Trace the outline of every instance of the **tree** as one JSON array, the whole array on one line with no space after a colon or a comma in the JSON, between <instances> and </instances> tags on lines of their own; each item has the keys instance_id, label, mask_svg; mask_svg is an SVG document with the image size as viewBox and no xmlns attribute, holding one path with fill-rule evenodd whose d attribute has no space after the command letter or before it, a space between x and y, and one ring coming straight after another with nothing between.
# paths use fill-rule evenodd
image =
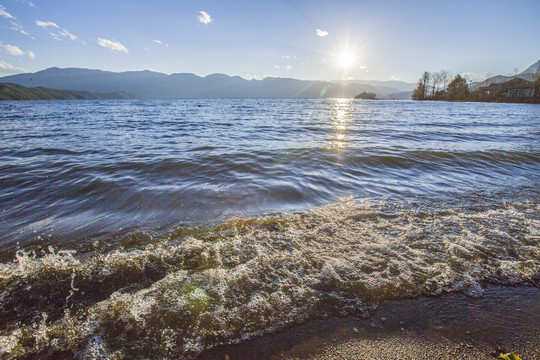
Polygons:
<instances>
[{"instance_id":1,"label":"tree","mask_svg":"<svg viewBox=\"0 0 540 360\"><path fill-rule=\"evenodd\" d=\"M446 90L448 84L451 78L451 75L449 71L445 70L441 70L440 74L441 74L443 89L444 90Z\"/></svg>"},{"instance_id":2,"label":"tree","mask_svg":"<svg viewBox=\"0 0 540 360\"><path fill-rule=\"evenodd\" d=\"M412 97L413 100L423 100L428 98L428 86L430 79L430 73L426 71L419 80L417 86L413 92Z\"/></svg>"},{"instance_id":3,"label":"tree","mask_svg":"<svg viewBox=\"0 0 540 360\"><path fill-rule=\"evenodd\" d=\"M433 73L432 78L432 85L433 83L432 89L432 93L431 95L433 96L438 92L440 87L443 82L443 71L439 72Z\"/></svg>"},{"instance_id":4,"label":"tree","mask_svg":"<svg viewBox=\"0 0 540 360\"><path fill-rule=\"evenodd\" d=\"M412 99L415 100L424 100L424 95L425 89L423 85L422 80L420 79L417 85L412 94Z\"/></svg>"},{"instance_id":5,"label":"tree","mask_svg":"<svg viewBox=\"0 0 540 360\"><path fill-rule=\"evenodd\" d=\"M365 91L355 96L355 99L369 99L373 100L376 99L376 94L371 92L365 92Z\"/></svg>"},{"instance_id":6,"label":"tree","mask_svg":"<svg viewBox=\"0 0 540 360\"><path fill-rule=\"evenodd\" d=\"M458 73L450 83L447 88L449 99L452 101L460 101L467 100L469 94L467 80L462 77Z\"/></svg>"},{"instance_id":7,"label":"tree","mask_svg":"<svg viewBox=\"0 0 540 360\"><path fill-rule=\"evenodd\" d=\"M431 77L431 75L429 72L425 71L421 79L420 80L422 81L424 92L423 96L424 98L428 98L428 85L430 81Z\"/></svg>"}]
</instances>

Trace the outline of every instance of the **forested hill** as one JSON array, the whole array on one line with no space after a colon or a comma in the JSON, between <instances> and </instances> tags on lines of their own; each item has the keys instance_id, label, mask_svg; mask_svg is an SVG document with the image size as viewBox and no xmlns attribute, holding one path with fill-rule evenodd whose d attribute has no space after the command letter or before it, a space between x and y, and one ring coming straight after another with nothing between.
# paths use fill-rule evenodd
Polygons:
<instances>
[{"instance_id":1,"label":"forested hill","mask_svg":"<svg viewBox=\"0 0 540 360\"><path fill-rule=\"evenodd\" d=\"M134 97L125 92L103 93L98 93L83 91L60 90L42 87L26 87L19 85L8 83L0 83L0 100L73 100L96 99L125 99L134 98Z\"/></svg>"}]
</instances>

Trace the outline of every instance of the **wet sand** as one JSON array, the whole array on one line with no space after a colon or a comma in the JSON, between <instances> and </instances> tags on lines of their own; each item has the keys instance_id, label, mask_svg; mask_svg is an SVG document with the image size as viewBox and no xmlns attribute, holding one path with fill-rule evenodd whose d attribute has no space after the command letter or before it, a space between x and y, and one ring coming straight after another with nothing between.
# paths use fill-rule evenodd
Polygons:
<instances>
[{"instance_id":1,"label":"wet sand","mask_svg":"<svg viewBox=\"0 0 540 360\"><path fill-rule=\"evenodd\" d=\"M490 286L481 294L448 294L437 297L425 297L384 303L369 320L350 317L313 320L278 333L251 340L241 344L224 346L202 353L200 359L255 359L491 359L496 351L514 352L523 359L540 359L540 289L525 287L506 287Z\"/></svg>"}]
</instances>

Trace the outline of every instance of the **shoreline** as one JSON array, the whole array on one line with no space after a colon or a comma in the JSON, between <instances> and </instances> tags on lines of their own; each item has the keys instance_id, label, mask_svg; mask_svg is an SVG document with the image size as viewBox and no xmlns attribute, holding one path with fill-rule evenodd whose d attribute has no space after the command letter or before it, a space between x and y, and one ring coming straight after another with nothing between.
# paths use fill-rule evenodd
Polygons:
<instances>
[{"instance_id":1,"label":"shoreline","mask_svg":"<svg viewBox=\"0 0 540 360\"><path fill-rule=\"evenodd\" d=\"M430 359L493 359L493 354L497 351L513 352L522 359L540 359L540 309L540 288L524 287L488 286L480 297L471 297L461 293L453 293L432 297L390 301L384 304L368 319L350 317L340 318L318 319L236 345L226 345L206 351L199 356L199 360L220 359L278 359Z\"/></svg>"}]
</instances>

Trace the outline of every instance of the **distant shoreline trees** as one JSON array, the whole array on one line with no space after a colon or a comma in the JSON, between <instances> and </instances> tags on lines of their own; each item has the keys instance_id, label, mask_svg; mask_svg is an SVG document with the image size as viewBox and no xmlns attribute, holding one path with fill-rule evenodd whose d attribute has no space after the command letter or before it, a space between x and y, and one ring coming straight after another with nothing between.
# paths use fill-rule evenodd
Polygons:
<instances>
[{"instance_id":1,"label":"distant shoreline trees","mask_svg":"<svg viewBox=\"0 0 540 360\"><path fill-rule=\"evenodd\" d=\"M493 83L486 86L477 88L473 91L470 90L468 82L465 78L458 74L450 81L451 76L448 71L442 70L436 73L424 72L418 82L417 87L413 90L412 97L413 100L453 101L494 102L519 103L540 103L540 76L533 82L518 78L514 78L508 81L501 83Z\"/></svg>"},{"instance_id":2,"label":"distant shoreline trees","mask_svg":"<svg viewBox=\"0 0 540 360\"><path fill-rule=\"evenodd\" d=\"M365 91L355 96L355 99L368 99L372 100L376 99L376 94L371 92L365 92Z\"/></svg>"},{"instance_id":3,"label":"distant shoreline trees","mask_svg":"<svg viewBox=\"0 0 540 360\"><path fill-rule=\"evenodd\" d=\"M420 79L417 87L413 93L413 99L417 100L421 100L428 99L432 98L442 91L445 90L450 80L450 73L444 69L439 72L433 73L425 72Z\"/></svg>"}]
</instances>

